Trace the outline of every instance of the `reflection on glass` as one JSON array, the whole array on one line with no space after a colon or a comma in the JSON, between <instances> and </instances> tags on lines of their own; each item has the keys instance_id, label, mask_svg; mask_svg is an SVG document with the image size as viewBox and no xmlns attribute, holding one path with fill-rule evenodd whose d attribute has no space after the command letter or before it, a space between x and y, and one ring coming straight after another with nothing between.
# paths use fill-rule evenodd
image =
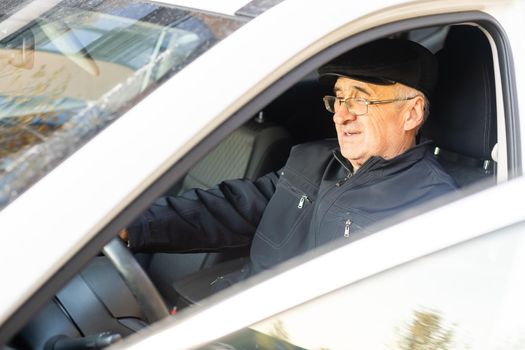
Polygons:
<instances>
[{"instance_id":1,"label":"reflection on glass","mask_svg":"<svg viewBox=\"0 0 525 350\"><path fill-rule=\"evenodd\" d=\"M4 37L0 43L0 209L7 204L32 183L52 168L149 92L223 37L243 24L234 20L193 13L143 2L121 1L90 2L67 0L54 7L42 15L29 21L14 14L6 20L24 23L19 30ZM222 28L218 36L216 27Z\"/></svg>"},{"instance_id":2,"label":"reflection on glass","mask_svg":"<svg viewBox=\"0 0 525 350\"><path fill-rule=\"evenodd\" d=\"M306 350L306 349L295 345L289 342L287 332L280 320L276 320L274 323L274 328L267 333L258 331L254 329L248 328L238 332L219 341L209 344L199 349L204 350L238 350L242 349L273 350ZM326 348L321 348L318 350L329 350Z\"/></svg>"},{"instance_id":3,"label":"reflection on glass","mask_svg":"<svg viewBox=\"0 0 525 350\"><path fill-rule=\"evenodd\" d=\"M442 350L447 350L452 343L453 337L453 330L443 325L442 318L439 313L432 311L419 311L415 310L413 314L413 319L411 323L406 325L406 326L401 332L403 335L398 348L404 350L425 350L429 349Z\"/></svg>"},{"instance_id":4,"label":"reflection on glass","mask_svg":"<svg viewBox=\"0 0 525 350\"><path fill-rule=\"evenodd\" d=\"M525 344L525 320L522 316L525 309L525 278L523 272L525 268L525 222L502 230L390 269L285 311L220 340L219 343L226 344L232 349L307 349L311 350L388 349L418 350L485 349L523 349ZM344 273L345 269L335 267L333 273ZM316 279L313 274L311 280L314 284Z\"/></svg>"}]
</instances>

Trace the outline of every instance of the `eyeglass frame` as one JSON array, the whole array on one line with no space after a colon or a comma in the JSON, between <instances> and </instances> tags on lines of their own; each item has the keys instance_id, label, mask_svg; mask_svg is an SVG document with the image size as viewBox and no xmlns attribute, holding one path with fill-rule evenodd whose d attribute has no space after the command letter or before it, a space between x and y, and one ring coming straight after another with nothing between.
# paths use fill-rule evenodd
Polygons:
<instances>
[{"instance_id":1,"label":"eyeglass frame","mask_svg":"<svg viewBox=\"0 0 525 350\"><path fill-rule=\"evenodd\" d=\"M328 99L334 98L334 104L335 106L335 101L339 101L339 103L344 102L348 112L356 116L360 116L368 114L368 105L376 105L385 104L402 101L406 101L411 100L422 95L416 95L409 97L405 98L401 98L380 100L369 100L365 98L349 98L343 99L335 96L327 95L323 97L323 101L326 109L331 113L335 113L335 107L333 111L329 108L330 106ZM347 102L349 100L354 100L364 104L366 107L366 112L358 114L350 112L350 108Z\"/></svg>"}]
</instances>

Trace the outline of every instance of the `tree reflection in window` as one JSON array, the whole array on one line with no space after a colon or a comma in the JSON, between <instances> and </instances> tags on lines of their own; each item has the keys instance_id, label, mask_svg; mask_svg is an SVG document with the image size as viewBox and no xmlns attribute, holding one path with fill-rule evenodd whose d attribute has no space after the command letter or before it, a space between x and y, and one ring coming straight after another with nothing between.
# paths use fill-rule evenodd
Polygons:
<instances>
[{"instance_id":1,"label":"tree reflection in window","mask_svg":"<svg viewBox=\"0 0 525 350\"><path fill-rule=\"evenodd\" d=\"M449 328L445 326L442 317L438 312L432 311L420 311L416 310L413 314L413 319L411 323L407 325L404 331L405 334L399 343L399 349L406 350L448 350L453 342L453 327Z\"/></svg>"}]
</instances>

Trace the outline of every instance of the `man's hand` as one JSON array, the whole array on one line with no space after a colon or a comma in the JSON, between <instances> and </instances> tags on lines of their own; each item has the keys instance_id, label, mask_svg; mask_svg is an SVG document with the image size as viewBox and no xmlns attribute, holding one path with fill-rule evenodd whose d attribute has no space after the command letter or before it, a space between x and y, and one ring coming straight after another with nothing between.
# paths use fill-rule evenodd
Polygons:
<instances>
[{"instance_id":1,"label":"man's hand","mask_svg":"<svg viewBox=\"0 0 525 350\"><path fill-rule=\"evenodd\" d=\"M119 238L127 244L128 242L128 232L126 228L124 229L122 229L119 233Z\"/></svg>"}]
</instances>

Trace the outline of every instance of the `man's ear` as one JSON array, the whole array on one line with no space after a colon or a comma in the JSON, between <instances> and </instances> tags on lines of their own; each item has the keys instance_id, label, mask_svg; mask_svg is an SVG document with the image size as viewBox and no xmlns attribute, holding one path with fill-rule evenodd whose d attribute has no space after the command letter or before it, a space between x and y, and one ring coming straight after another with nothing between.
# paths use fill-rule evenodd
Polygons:
<instances>
[{"instance_id":1,"label":"man's ear","mask_svg":"<svg viewBox=\"0 0 525 350\"><path fill-rule=\"evenodd\" d=\"M416 129L416 131L423 122L424 118L424 99L422 96L418 96L409 102L408 109L405 113L404 128L405 131L408 131Z\"/></svg>"}]
</instances>

